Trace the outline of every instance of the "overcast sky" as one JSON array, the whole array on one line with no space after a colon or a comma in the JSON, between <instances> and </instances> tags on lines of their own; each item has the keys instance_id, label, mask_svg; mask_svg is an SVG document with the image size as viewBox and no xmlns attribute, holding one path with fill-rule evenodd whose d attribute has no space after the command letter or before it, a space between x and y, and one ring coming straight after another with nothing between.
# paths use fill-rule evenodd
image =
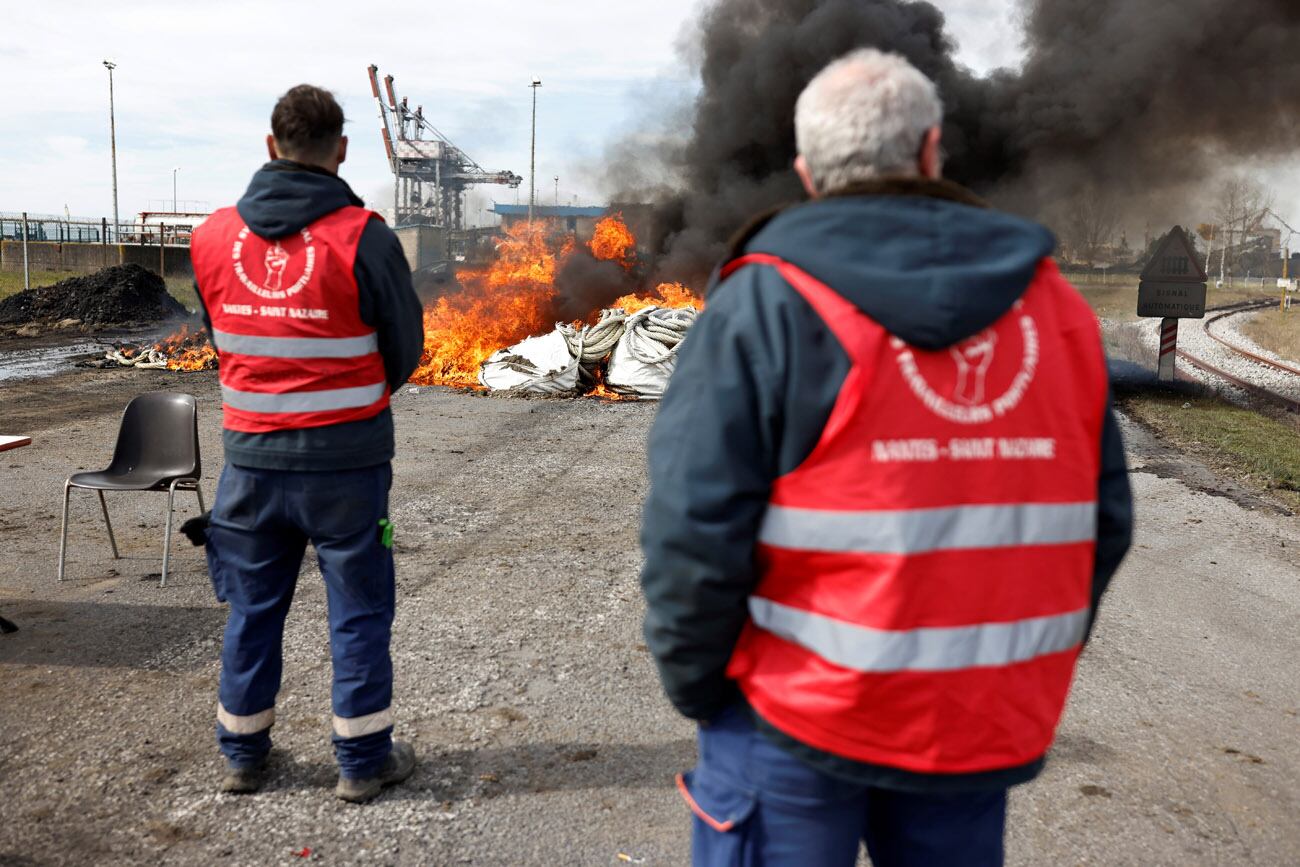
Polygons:
<instances>
[{"instance_id":1,"label":"overcast sky","mask_svg":"<svg viewBox=\"0 0 1300 867\"><path fill-rule=\"evenodd\" d=\"M693 85L674 48L694 18L700 0L658 0L654 3L497 0L452 4L434 0L363 3L318 0L314 3L131 0L117 3L53 0L43 3L5 3L0 38L0 211L112 216L107 73L101 60L114 60L120 209L123 220L145 209L170 208L174 167L180 199L207 210L234 202L265 155L263 140L274 101L286 88L305 80L336 92L349 119L350 151L342 174L373 207L384 208L391 185L366 74L370 62L396 77L397 90L485 168L528 175L531 77L540 76L537 168L539 201L552 202L558 174L562 201L599 198L584 169L600 159L605 143L629 127L665 93L688 92ZM981 70L1019 62L1015 0L934 0L947 14L964 63ZM513 203L514 191L492 186L484 197ZM477 221L477 200L467 217Z\"/></svg>"}]
</instances>

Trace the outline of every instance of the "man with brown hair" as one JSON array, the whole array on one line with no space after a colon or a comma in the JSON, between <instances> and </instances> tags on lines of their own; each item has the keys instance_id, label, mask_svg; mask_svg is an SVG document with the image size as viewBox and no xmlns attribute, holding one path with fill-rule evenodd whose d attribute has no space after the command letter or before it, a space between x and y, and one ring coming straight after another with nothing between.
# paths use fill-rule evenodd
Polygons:
<instances>
[{"instance_id":1,"label":"man with brown hair","mask_svg":"<svg viewBox=\"0 0 1300 867\"><path fill-rule=\"evenodd\" d=\"M195 231L192 256L206 323L219 355L226 459L206 539L209 568L217 595L231 604L222 654L216 734L227 764L220 789L232 793L255 792L262 784L281 677L283 629L308 541L314 546L327 590L333 670L333 740L341 774L335 794L346 801L363 802L413 773L416 758L410 745L392 741L392 669L389 648L395 591L388 504L395 434L388 399L417 366L423 347L422 313L399 242L380 217L366 209L336 172L348 152L342 110L329 92L308 84L290 89L274 107L267 144L270 161L258 171L237 206L217 211Z\"/></svg>"}]
</instances>

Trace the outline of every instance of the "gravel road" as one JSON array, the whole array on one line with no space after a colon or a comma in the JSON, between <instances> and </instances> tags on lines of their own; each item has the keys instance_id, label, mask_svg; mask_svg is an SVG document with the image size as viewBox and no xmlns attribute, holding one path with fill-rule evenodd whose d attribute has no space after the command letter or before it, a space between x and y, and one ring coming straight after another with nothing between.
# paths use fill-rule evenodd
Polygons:
<instances>
[{"instance_id":1,"label":"gravel road","mask_svg":"<svg viewBox=\"0 0 1300 867\"><path fill-rule=\"evenodd\" d=\"M428 388L396 397L399 450L393 496L400 603L394 637L399 735L413 741L422 759L415 778L366 807L335 801L329 741L329 669L323 588L313 563L305 568L287 630L272 779L264 793L244 798L213 793L219 763L213 740L217 660L224 609L212 597L199 552L178 546L171 587L157 587L163 498L147 494L110 497L125 559L112 562L91 496L75 499L69 582L54 583L61 481L72 470L106 465L121 406L139 390L176 387L198 395L210 496L221 456L215 374L92 370L0 386L0 433L30 433L36 445L0 455L0 610L22 629L0 639L0 864L297 864L309 859L328 864L618 865L620 852L649 865L686 863L688 815L672 788L672 774L693 763L693 731L664 702L641 638L636 533L645 484L644 443L653 405L499 400ZM1141 520L1136 546L1107 601L1047 773L1013 794L1008 842L1010 864L1293 864L1300 860L1300 523L1128 427Z\"/></svg>"}]
</instances>

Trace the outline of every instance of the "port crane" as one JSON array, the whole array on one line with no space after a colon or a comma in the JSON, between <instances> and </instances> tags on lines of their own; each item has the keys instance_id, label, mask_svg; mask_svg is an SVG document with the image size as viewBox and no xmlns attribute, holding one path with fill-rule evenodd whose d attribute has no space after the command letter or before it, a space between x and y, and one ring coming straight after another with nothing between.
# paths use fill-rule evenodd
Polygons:
<instances>
[{"instance_id":1,"label":"port crane","mask_svg":"<svg viewBox=\"0 0 1300 867\"><path fill-rule=\"evenodd\" d=\"M390 167L394 175L394 226L431 225L458 232L464 228L464 191L471 185L494 184L517 189L524 179L511 171L487 171L435 127L424 115L422 105L411 111L406 97L397 99L392 75L384 76L382 92L377 65L368 66L369 80L381 123L381 133Z\"/></svg>"}]
</instances>

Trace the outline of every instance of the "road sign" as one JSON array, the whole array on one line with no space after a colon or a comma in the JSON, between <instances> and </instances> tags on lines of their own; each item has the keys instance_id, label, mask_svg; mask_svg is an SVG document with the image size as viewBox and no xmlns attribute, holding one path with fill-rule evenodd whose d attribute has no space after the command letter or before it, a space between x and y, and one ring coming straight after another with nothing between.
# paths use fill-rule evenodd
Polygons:
<instances>
[{"instance_id":1,"label":"road sign","mask_svg":"<svg viewBox=\"0 0 1300 867\"><path fill-rule=\"evenodd\" d=\"M1208 278L1188 237L1182 227L1176 225L1161 241L1140 277L1137 314L1143 317L1178 318L1204 318Z\"/></svg>"},{"instance_id":2,"label":"road sign","mask_svg":"<svg viewBox=\"0 0 1300 867\"><path fill-rule=\"evenodd\" d=\"M1161 241L1152 257L1140 276L1140 280L1147 281L1197 283L1205 283L1208 278L1190 241L1182 227L1176 225Z\"/></svg>"},{"instance_id":3,"label":"road sign","mask_svg":"<svg viewBox=\"0 0 1300 867\"><path fill-rule=\"evenodd\" d=\"M1204 318L1208 288L1205 284L1143 281L1139 285L1137 314L1142 317L1177 318Z\"/></svg>"}]
</instances>

